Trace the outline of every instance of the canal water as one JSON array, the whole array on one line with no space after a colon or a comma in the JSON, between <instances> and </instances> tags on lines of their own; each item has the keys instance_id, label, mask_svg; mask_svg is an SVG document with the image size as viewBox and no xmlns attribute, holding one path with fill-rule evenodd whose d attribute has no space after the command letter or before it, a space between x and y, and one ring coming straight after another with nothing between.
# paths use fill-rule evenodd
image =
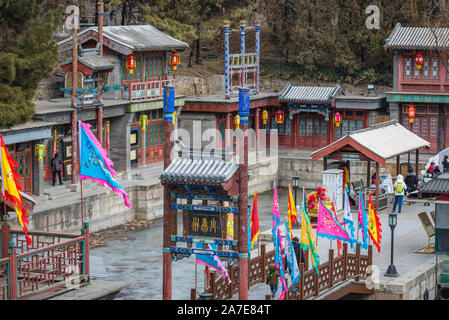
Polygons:
<instances>
[{"instance_id":1,"label":"canal water","mask_svg":"<svg viewBox=\"0 0 449 320\"><path fill-rule=\"evenodd\" d=\"M91 271L92 277L105 280L123 281L130 284L129 288L122 290L115 299L138 300L148 299L153 300L162 300L162 239L163 231L162 218L149 228L121 233L107 239L104 246L91 249ZM172 299L190 299L190 289L195 287L195 271L197 293L204 292L204 266L199 265L195 269L195 256L172 263ZM261 232L272 228L272 215L273 191L258 194L259 223ZM287 215L288 189L279 189L281 224ZM298 201L300 202L302 191L298 190ZM253 204L253 198L251 197L249 203ZM178 230L183 230L180 224Z\"/></svg>"}]
</instances>

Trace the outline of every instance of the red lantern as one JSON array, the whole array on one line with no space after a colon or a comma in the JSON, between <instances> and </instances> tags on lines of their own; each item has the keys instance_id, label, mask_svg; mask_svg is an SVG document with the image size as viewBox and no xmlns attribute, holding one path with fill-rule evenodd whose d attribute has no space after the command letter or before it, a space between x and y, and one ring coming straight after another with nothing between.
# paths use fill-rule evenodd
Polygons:
<instances>
[{"instance_id":1,"label":"red lantern","mask_svg":"<svg viewBox=\"0 0 449 320\"><path fill-rule=\"evenodd\" d=\"M337 128L338 126L339 128L341 121L341 117L339 112L338 111L335 115L334 121Z\"/></svg>"},{"instance_id":2,"label":"red lantern","mask_svg":"<svg viewBox=\"0 0 449 320\"><path fill-rule=\"evenodd\" d=\"M423 64L424 62L424 58L422 53L420 52L418 52L415 57L415 63L417 67L417 69L422 69Z\"/></svg>"},{"instance_id":3,"label":"red lantern","mask_svg":"<svg viewBox=\"0 0 449 320\"><path fill-rule=\"evenodd\" d=\"M277 124L282 124L284 121L284 115L282 111L280 110L279 109L276 113L276 120Z\"/></svg>"},{"instance_id":4,"label":"red lantern","mask_svg":"<svg viewBox=\"0 0 449 320\"><path fill-rule=\"evenodd\" d=\"M172 67L174 71L176 71L178 66L179 64L180 66L180 60L178 56L176 51L172 51L172 55L169 61L169 63Z\"/></svg>"},{"instance_id":5,"label":"red lantern","mask_svg":"<svg viewBox=\"0 0 449 320\"><path fill-rule=\"evenodd\" d=\"M409 123L414 123L415 113L415 107L416 106L412 105L407 106L409 107L408 111L409 119Z\"/></svg>"},{"instance_id":6,"label":"red lantern","mask_svg":"<svg viewBox=\"0 0 449 320\"><path fill-rule=\"evenodd\" d=\"M131 53L127 60L126 66L129 71L130 74L134 74L133 73L134 68L136 68L136 61L133 53Z\"/></svg>"}]
</instances>

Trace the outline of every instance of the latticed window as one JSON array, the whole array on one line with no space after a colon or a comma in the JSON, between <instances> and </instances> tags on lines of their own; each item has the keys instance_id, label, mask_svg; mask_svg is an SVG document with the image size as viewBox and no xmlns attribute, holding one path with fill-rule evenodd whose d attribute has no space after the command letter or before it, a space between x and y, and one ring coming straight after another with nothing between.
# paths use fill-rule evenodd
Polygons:
<instances>
[{"instance_id":1,"label":"latticed window","mask_svg":"<svg viewBox=\"0 0 449 320\"><path fill-rule=\"evenodd\" d=\"M405 59L404 70L404 77L407 78L411 78L412 76L412 60L411 58L407 58Z\"/></svg>"},{"instance_id":2,"label":"latticed window","mask_svg":"<svg viewBox=\"0 0 449 320\"><path fill-rule=\"evenodd\" d=\"M432 79L438 79L439 65L438 59L432 59L431 75Z\"/></svg>"}]
</instances>

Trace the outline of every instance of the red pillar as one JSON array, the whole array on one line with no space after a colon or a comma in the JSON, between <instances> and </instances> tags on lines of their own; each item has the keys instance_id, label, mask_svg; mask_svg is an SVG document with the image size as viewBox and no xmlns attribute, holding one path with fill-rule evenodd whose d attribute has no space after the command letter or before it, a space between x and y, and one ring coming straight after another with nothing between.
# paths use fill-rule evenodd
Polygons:
<instances>
[{"instance_id":1,"label":"red pillar","mask_svg":"<svg viewBox=\"0 0 449 320\"><path fill-rule=\"evenodd\" d=\"M244 134L243 142L244 144L244 161L239 164L239 225L238 227L239 233L238 237L239 249L239 300L248 300L248 232L247 228L248 222L248 138L247 134ZM242 133L247 133L248 128L248 124L241 124Z\"/></svg>"},{"instance_id":2,"label":"red pillar","mask_svg":"<svg viewBox=\"0 0 449 320\"><path fill-rule=\"evenodd\" d=\"M171 235L171 216L172 214L170 206L170 188L168 185L164 185L163 222L163 300L172 300L172 271L171 258L169 249L171 245L170 237ZM173 122L174 100L174 87L166 87L164 93L164 111L163 132L164 154L164 170L171 164L170 154L173 147L173 142L171 138L173 127L172 120ZM165 98L167 94L169 98Z\"/></svg>"},{"instance_id":3,"label":"red pillar","mask_svg":"<svg viewBox=\"0 0 449 320\"><path fill-rule=\"evenodd\" d=\"M243 161L239 160L239 201L238 240L239 262L239 300L248 300L248 217L248 139L248 132L249 100L249 89L244 88L240 88L239 97L239 105L240 125L242 132L243 140L240 140L241 144L243 142Z\"/></svg>"}]
</instances>

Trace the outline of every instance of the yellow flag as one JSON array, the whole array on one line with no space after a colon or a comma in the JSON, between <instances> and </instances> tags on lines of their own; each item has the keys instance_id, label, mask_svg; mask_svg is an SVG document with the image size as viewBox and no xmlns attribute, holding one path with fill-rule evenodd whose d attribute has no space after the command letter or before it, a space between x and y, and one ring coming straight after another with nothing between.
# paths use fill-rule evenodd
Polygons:
<instances>
[{"instance_id":1,"label":"yellow flag","mask_svg":"<svg viewBox=\"0 0 449 320\"><path fill-rule=\"evenodd\" d=\"M302 212L301 231L300 242L301 246L305 249L310 249L312 266L316 268L317 274L319 273L318 269L319 261L319 256L318 251L314 237L314 236L308 213L306 195L303 190L303 201Z\"/></svg>"},{"instance_id":2,"label":"yellow flag","mask_svg":"<svg viewBox=\"0 0 449 320\"><path fill-rule=\"evenodd\" d=\"M14 208L17 215L18 220L23 230L24 230L28 245L32 242L28 235L27 230L25 223L29 223L26 212L23 208L21 195L19 194L19 190L16 184L16 180L10 164L10 160L13 161L8 152L5 145L2 137L0 135L1 154L0 159L2 182L2 194L4 199L7 199L14 204Z\"/></svg>"},{"instance_id":3,"label":"yellow flag","mask_svg":"<svg viewBox=\"0 0 449 320\"><path fill-rule=\"evenodd\" d=\"M289 185L289 193L288 208L287 221L289 228L290 234L290 238L293 239L292 232L293 224L294 222L297 218L296 208L293 196L291 187Z\"/></svg>"}]
</instances>

